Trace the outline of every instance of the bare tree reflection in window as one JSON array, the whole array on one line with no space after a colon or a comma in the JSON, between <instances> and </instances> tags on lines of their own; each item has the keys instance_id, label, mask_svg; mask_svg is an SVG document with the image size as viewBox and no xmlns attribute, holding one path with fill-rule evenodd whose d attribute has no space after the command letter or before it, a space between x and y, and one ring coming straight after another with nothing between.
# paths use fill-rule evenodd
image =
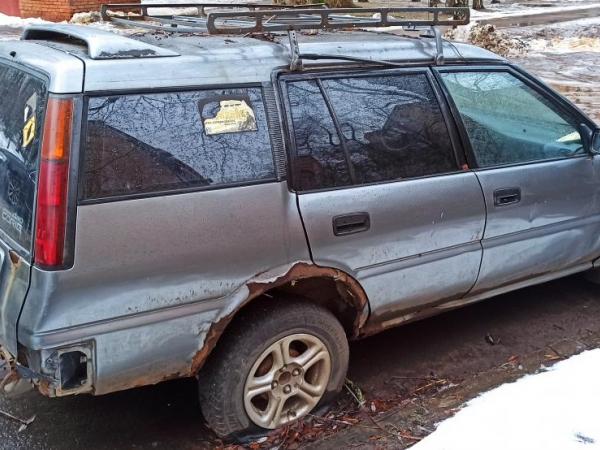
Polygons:
<instances>
[{"instance_id":1,"label":"bare tree reflection in window","mask_svg":"<svg viewBox=\"0 0 600 450\"><path fill-rule=\"evenodd\" d=\"M4 217L2 230L24 248L29 249L31 245L33 222L33 214L43 121L47 98L47 87L41 79L13 67L0 65L0 152L2 159L0 166L0 209Z\"/></svg>"},{"instance_id":2,"label":"bare tree reflection in window","mask_svg":"<svg viewBox=\"0 0 600 450\"><path fill-rule=\"evenodd\" d=\"M454 171L457 167L447 128L435 96L427 78L422 74L363 77L324 80L324 85L327 90L347 143L359 182L365 183L407 178Z\"/></svg>"},{"instance_id":3,"label":"bare tree reflection in window","mask_svg":"<svg viewBox=\"0 0 600 450\"><path fill-rule=\"evenodd\" d=\"M97 98L91 98L88 115L88 129L86 159L86 197L97 197L233 183L274 178L274 165L261 90L257 88L151 94ZM218 109L220 101L240 95L245 95L256 117L257 130L213 135L209 136L204 131L204 122L197 104L206 98L216 99L214 108Z\"/></svg>"},{"instance_id":4,"label":"bare tree reflection in window","mask_svg":"<svg viewBox=\"0 0 600 450\"><path fill-rule=\"evenodd\" d=\"M340 140L324 100L316 83L312 81L291 82L288 86L288 92L297 153L294 164L294 179L297 187L304 190L325 187L343 186L350 184L350 177L348 171L347 163L340 145Z\"/></svg>"}]
</instances>

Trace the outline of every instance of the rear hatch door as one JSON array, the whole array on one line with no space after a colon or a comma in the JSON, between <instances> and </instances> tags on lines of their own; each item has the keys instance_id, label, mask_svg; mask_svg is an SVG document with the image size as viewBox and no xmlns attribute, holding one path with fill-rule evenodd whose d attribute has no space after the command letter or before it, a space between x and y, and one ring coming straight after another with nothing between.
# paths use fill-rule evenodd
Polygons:
<instances>
[{"instance_id":1,"label":"rear hatch door","mask_svg":"<svg viewBox=\"0 0 600 450\"><path fill-rule=\"evenodd\" d=\"M0 345L16 356L17 350L17 323L29 284L33 242L36 187L43 121L48 95L48 79L43 75L23 68L0 59Z\"/></svg>"}]
</instances>

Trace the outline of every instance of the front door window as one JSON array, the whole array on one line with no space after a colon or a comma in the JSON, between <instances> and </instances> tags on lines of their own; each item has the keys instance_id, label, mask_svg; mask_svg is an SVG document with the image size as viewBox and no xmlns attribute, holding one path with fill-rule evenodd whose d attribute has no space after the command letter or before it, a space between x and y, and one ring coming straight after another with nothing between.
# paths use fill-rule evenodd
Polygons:
<instances>
[{"instance_id":1,"label":"front door window","mask_svg":"<svg viewBox=\"0 0 600 450\"><path fill-rule=\"evenodd\" d=\"M563 158L583 153L583 146L576 124L547 99L510 73L498 71L489 72L479 71L441 73L441 77L459 111L471 143L475 158L479 167L487 167Z\"/></svg>"}]
</instances>

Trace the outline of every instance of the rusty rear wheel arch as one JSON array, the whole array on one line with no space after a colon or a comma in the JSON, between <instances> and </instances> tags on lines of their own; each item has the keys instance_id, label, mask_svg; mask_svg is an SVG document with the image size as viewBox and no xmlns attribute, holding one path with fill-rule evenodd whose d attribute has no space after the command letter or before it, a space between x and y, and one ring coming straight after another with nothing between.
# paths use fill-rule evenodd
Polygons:
<instances>
[{"instance_id":1,"label":"rusty rear wheel arch","mask_svg":"<svg viewBox=\"0 0 600 450\"><path fill-rule=\"evenodd\" d=\"M361 285L350 275L340 269L319 266L305 262L300 262L295 264L286 272L265 282L252 280L246 285L249 293L246 299L231 313L211 325L208 331L202 347L193 358L190 374L195 377L213 353L224 333L230 330L230 326L236 317L244 310L259 302L275 299L279 301L301 300L319 305L331 311L343 326L349 339L358 338L369 314L369 304L368 299Z\"/></svg>"}]
</instances>

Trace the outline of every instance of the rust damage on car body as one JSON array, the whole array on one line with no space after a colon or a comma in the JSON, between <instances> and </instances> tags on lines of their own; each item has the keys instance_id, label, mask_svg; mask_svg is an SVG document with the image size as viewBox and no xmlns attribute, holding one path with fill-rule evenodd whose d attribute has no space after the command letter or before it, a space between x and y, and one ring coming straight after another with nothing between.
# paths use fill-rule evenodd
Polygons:
<instances>
[{"instance_id":1,"label":"rust damage on car body","mask_svg":"<svg viewBox=\"0 0 600 450\"><path fill-rule=\"evenodd\" d=\"M15 358L5 349L0 345L0 392L4 391L4 387L17 380L18 378L15 366Z\"/></svg>"},{"instance_id":2,"label":"rust damage on car body","mask_svg":"<svg viewBox=\"0 0 600 450\"><path fill-rule=\"evenodd\" d=\"M18 381L19 377L16 370L16 358L10 353L8 349L0 345L0 393L9 385ZM18 254L14 250L10 250L8 253L10 263L5 290L9 292L17 276L18 271L21 265L22 260Z\"/></svg>"},{"instance_id":3,"label":"rust damage on car body","mask_svg":"<svg viewBox=\"0 0 600 450\"><path fill-rule=\"evenodd\" d=\"M167 381L175 380L192 376L188 373L180 373L182 372L171 373L164 375L157 376L155 372L151 372L144 376L138 377L132 381L127 383L126 386L115 389L117 391L154 385Z\"/></svg>"},{"instance_id":4,"label":"rust damage on car body","mask_svg":"<svg viewBox=\"0 0 600 450\"><path fill-rule=\"evenodd\" d=\"M306 296L310 292L308 301L319 302L333 310L337 309L346 313L345 327L349 337L354 338L360 336L369 312L367 297L359 283L351 276L341 270L327 267L322 267L306 262L298 262L280 271L266 272L257 275L234 293L233 297L238 300L230 302L230 307L222 312L206 331L201 347L179 370L149 371L135 378L111 387L111 391L114 391L155 384L169 380L196 376L205 363L228 326L241 309L257 298L266 295L281 299ZM46 376L39 376L34 382L38 389L43 395L51 397L69 395L75 391L59 389L59 380L52 381Z\"/></svg>"},{"instance_id":5,"label":"rust damage on car body","mask_svg":"<svg viewBox=\"0 0 600 450\"><path fill-rule=\"evenodd\" d=\"M209 356L216 346L219 339L237 312L251 301L258 297L283 286L289 286L288 291L293 292L296 285L303 280L316 279L327 279L334 282L339 297L354 313L354 319L348 332L350 338L357 337L368 316L368 300L366 294L358 282L352 277L340 269L319 266L305 262L297 262L288 271L278 276L262 281L259 276L247 283L248 295L233 311L212 324L207 333L202 347L193 357L191 366L190 375L194 377L203 366Z\"/></svg>"}]
</instances>

